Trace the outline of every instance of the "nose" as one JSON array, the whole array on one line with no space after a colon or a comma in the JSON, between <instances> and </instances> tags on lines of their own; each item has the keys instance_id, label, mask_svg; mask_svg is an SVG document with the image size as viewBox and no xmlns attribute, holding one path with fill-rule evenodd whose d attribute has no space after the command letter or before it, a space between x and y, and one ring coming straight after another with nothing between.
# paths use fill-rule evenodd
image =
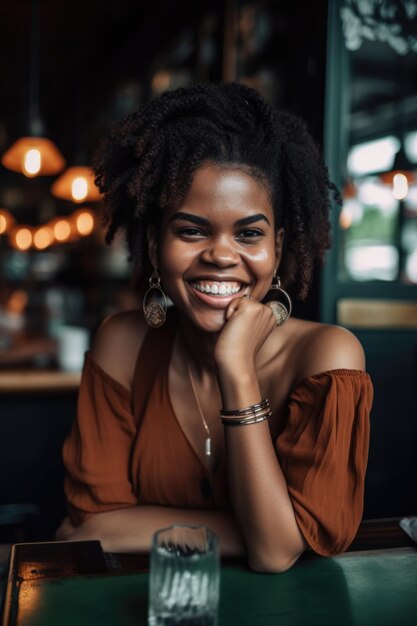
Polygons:
<instances>
[{"instance_id":1,"label":"nose","mask_svg":"<svg viewBox=\"0 0 417 626\"><path fill-rule=\"evenodd\" d=\"M240 260L240 256L238 251L236 242L228 237L216 237L209 242L200 255L201 261L205 263L213 264L219 267L227 267L238 264Z\"/></svg>"}]
</instances>

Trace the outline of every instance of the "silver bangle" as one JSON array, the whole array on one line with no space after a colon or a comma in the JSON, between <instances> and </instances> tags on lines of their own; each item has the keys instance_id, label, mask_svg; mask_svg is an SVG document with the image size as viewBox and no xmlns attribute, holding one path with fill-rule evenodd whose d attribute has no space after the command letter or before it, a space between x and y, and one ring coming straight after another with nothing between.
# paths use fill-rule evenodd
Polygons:
<instances>
[{"instance_id":1,"label":"silver bangle","mask_svg":"<svg viewBox=\"0 0 417 626\"><path fill-rule=\"evenodd\" d=\"M269 408L269 400L266 398L260 402L250 406L242 409L228 410L221 409L220 413L221 417L233 416L234 417L251 415L254 413L262 411L267 408Z\"/></svg>"},{"instance_id":2,"label":"silver bangle","mask_svg":"<svg viewBox=\"0 0 417 626\"><path fill-rule=\"evenodd\" d=\"M232 416L237 417L240 415L244 416L253 413L257 411L262 411L269 407L269 402L268 398L266 398L260 402L256 404L251 404L251 406L248 406L243 409L234 409L231 411L227 411L221 408L220 415L225 417L229 415Z\"/></svg>"},{"instance_id":3,"label":"silver bangle","mask_svg":"<svg viewBox=\"0 0 417 626\"><path fill-rule=\"evenodd\" d=\"M221 420L223 425L230 426L236 426L249 425L259 423L271 417L272 413L269 407L258 414L254 413L246 417L240 418L232 418L230 417L226 418L222 417Z\"/></svg>"}]
</instances>

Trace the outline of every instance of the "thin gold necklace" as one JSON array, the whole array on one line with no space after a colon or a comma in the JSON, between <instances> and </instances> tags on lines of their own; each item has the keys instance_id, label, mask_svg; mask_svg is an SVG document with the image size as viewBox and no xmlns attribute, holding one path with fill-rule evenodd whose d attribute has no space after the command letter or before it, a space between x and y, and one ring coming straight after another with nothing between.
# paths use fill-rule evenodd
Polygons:
<instances>
[{"instance_id":1,"label":"thin gold necklace","mask_svg":"<svg viewBox=\"0 0 417 626\"><path fill-rule=\"evenodd\" d=\"M186 358L186 362L188 373L190 380L193 392L198 409L199 413L207 435L205 442L205 456L210 458L211 454L211 442L212 444L211 434L207 423L204 417L198 397L196 392L196 388L188 358Z\"/></svg>"}]
</instances>

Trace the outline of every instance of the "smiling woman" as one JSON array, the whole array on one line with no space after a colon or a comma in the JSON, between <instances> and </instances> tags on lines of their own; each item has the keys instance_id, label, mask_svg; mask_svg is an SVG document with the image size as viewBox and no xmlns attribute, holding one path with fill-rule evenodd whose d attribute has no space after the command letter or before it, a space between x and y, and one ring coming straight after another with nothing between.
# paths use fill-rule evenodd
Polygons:
<instances>
[{"instance_id":1,"label":"smiling woman","mask_svg":"<svg viewBox=\"0 0 417 626\"><path fill-rule=\"evenodd\" d=\"M339 200L314 142L301 121L288 113L276 112L253 90L238 84L206 85L167 92L115 125L95 156L96 179L108 204L108 243L120 227L125 229L132 258L142 277L144 292L143 310L117 314L103 323L86 358L80 393L77 419L63 449L67 472L65 486L70 515L56 534L61 539L100 538L105 549L113 551L148 551L154 530L173 523L207 524L219 537L223 554L246 554L250 568L277 573L290 567L307 547L327 556L345 550L354 537L362 512L372 386L364 367L363 351L355 338L343 329L291 318L291 300L286 290L301 298L306 297L314 265L329 245L329 194ZM166 297L174 304L166 311Z\"/></svg>"}]
</instances>

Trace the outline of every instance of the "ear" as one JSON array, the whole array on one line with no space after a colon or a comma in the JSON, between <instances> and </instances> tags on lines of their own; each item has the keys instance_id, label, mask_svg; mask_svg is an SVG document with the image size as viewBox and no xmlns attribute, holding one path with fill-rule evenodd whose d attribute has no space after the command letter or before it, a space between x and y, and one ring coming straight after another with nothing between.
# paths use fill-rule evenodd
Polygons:
<instances>
[{"instance_id":1,"label":"ear","mask_svg":"<svg viewBox=\"0 0 417 626\"><path fill-rule=\"evenodd\" d=\"M275 241L275 252L276 260L275 269L275 273L277 273L279 266L281 262L283 248L284 236L284 230L282 227L277 231Z\"/></svg>"},{"instance_id":2,"label":"ear","mask_svg":"<svg viewBox=\"0 0 417 626\"><path fill-rule=\"evenodd\" d=\"M155 226L151 223L147 228L147 232L148 256L151 263L153 267L158 267L158 251L157 234Z\"/></svg>"}]
</instances>

